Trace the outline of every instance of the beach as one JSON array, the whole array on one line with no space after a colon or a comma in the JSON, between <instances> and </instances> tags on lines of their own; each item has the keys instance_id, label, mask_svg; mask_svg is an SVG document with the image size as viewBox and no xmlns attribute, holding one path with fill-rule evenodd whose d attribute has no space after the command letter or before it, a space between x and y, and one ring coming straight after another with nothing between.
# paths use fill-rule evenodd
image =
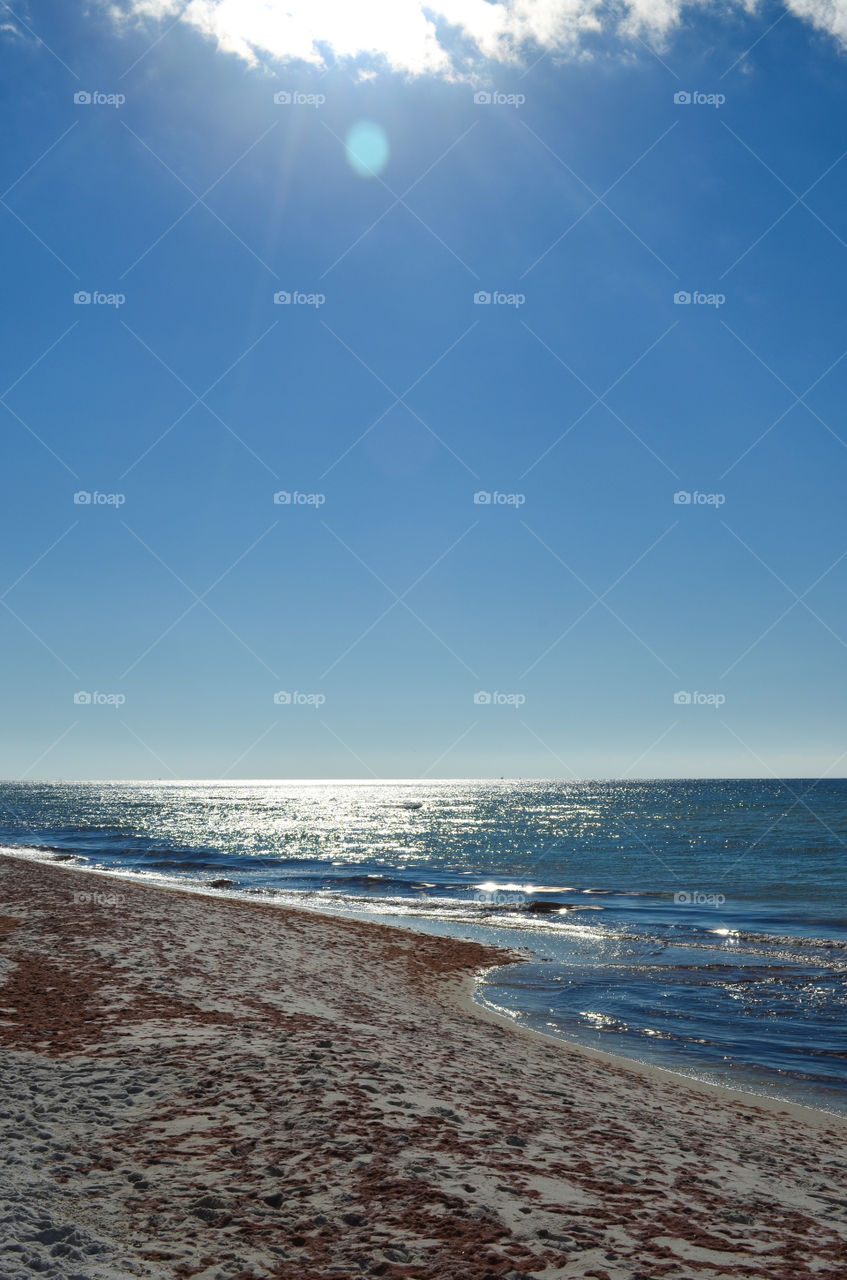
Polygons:
<instances>
[{"instance_id":1,"label":"beach","mask_svg":"<svg viewBox=\"0 0 847 1280\"><path fill-rule=\"evenodd\" d=\"M843 1279L847 1271L847 1124L834 1115L718 1089L539 1036L481 1009L471 999L477 975L510 957L500 949L373 924L145 884L4 856L0 860L0 1030L3 1064L0 1111L5 1172L0 1193L0 1274L7 1280L32 1276L110 1280L131 1276L253 1280L371 1275L404 1278L593 1277L597 1280Z\"/></svg>"},{"instance_id":2,"label":"beach","mask_svg":"<svg viewBox=\"0 0 847 1280\"><path fill-rule=\"evenodd\" d=\"M200 892L221 879L222 895L317 911L521 950L527 962L489 971L479 994L487 1006L527 1029L736 1088L847 1116L847 1061L843 1028L847 1019L847 870L841 841L847 841L847 782L820 784L815 815L793 800L794 786L770 782L598 782L432 780L418 784L390 782L0 783L0 851L153 883Z\"/></svg>"}]
</instances>

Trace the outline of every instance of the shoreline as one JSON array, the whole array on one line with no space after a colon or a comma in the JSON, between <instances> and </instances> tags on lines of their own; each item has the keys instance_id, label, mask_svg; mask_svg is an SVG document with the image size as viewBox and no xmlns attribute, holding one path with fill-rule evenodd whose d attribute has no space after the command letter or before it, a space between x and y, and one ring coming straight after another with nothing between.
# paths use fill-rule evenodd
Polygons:
<instances>
[{"instance_id":1,"label":"shoreline","mask_svg":"<svg viewBox=\"0 0 847 1280\"><path fill-rule=\"evenodd\" d=\"M842 1280L847 1238L843 1117L702 1082L515 1025L472 999L478 972L521 957L481 944L208 892L178 890L42 859L0 855L0 1036L4 1058L0 1131L12 1174L0 1198L2 1233L25 1266L3 1270L13 1280L37 1273L60 1280L85 1268L86 1280L181 1277L226 1280L317 1280L363 1273L421 1280L533 1277L614 1280L736 1280ZM108 896L121 878L121 907L74 902L74 870L98 878Z\"/></svg>"},{"instance_id":2,"label":"shoreline","mask_svg":"<svg viewBox=\"0 0 847 1280\"><path fill-rule=\"evenodd\" d=\"M466 1013L506 1026L513 1032L545 1043L564 1046L568 1051L585 1055L595 1061L672 1081L709 1094L715 1093L725 1102L737 1102L791 1115L810 1124L832 1120L847 1126L847 1113L815 1107L736 1086L705 1080L693 1074L584 1044L561 1035L548 1034L520 1024L505 1013L500 1013L475 999L482 981L490 970L506 965L528 963L528 956L517 950L511 951L500 944L474 943L498 952L502 958L467 980L469 987L458 990L457 999ZM203 899L244 903L283 912L305 913L329 920L350 920L370 926L375 925L420 937L442 936L378 919L370 920L351 913L322 911L318 908L277 903L263 896L187 884L183 882L159 883L145 880L130 872L94 870L71 861L57 860L50 856L36 857L4 848L0 854L0 860L7 857L30 863L55 867L108 881L117 880L157 891L187 894Z\"/></svg>"},{"instance_id":3,"label":"shoreline","mask_svg":"<svg viewBox=\"0 0 847 1280\"><path fill-rule=\"evenodd\" d=\"M847 1117L844 1113L813 1107L776 1097L701 1079L681 1071L663 1067L638 1059L585 1045L562 1036L543 1033L515 1022L506 1014L500 1014L475 1000L476 984L474 979L473 988L467 996L461 995L459 999L469 1012L507 1026L516 1034L534 1039L546 1044L562 1045L568 1052L583 1055L600 1064L671 1083L714 1097L717 1102L734 1103L785 1115L812 1126L819 1124L829 1129L833 1123L842 1125L847 1133Z\"/></svg>"}]
</instances>

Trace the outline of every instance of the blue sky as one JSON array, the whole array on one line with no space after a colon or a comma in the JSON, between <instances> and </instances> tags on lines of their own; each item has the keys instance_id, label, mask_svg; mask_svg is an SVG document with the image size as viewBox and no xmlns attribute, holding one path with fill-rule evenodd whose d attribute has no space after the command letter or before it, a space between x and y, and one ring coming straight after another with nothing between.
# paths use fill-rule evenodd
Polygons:
<instances>
[{"instance_id":1,"label":"blue sky","mask_svg":"<svg viewBox=\"0 0 847 1280\"><path fill-rule=\"evenodd\" d=\"M557 4L514 4L513 58L465 30L416 42L412 18L377 57L342 57L354 36L325 3L312 61L289 60L270 5L253 4L248 44L231 28L209 35L216 0L194 5L180 22L164 0L161 18L118 21L94 4L86 17L53 3L8 11L0 45L3 110L3 451L0 776L33 778L845 775L847 380L847 67L835 9L816 26L774 5L751 12L686 8L665 32L648 12L630 33L536 26ZM347 143L357 128L381 144L352 163Z\"/></svg>"}]
</instances>

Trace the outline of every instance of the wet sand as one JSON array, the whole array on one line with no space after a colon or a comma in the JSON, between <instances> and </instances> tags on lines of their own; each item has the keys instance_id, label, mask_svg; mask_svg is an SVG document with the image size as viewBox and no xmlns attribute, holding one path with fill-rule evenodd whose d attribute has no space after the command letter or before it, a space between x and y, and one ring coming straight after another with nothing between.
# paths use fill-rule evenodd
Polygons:
<instances>
[{"instance_id":1,"label":"wet sand","mask_svg":"<svg viewBox=\"0 0 847 1280\"><path fill-rule=\"evenodd\" d=\"M4 1170L0 1185L0 1275L9 1280L39 1275L49 1280L200 1277L204 1280L308 1280L371 1275L416 1280L589 1277L599 1280L847 1279L847 1124L837 1117L707 1087L525 1032L480 1009L471 999L475 975L506 957L494 948L273 906L155 888L46 863L0 857L0 1131Z\"/></svg>"}]
</instances>

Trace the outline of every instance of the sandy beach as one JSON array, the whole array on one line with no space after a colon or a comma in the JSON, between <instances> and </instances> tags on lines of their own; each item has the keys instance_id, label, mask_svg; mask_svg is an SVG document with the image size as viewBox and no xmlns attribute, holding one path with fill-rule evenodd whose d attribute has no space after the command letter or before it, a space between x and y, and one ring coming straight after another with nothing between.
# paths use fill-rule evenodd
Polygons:
<instances>
[{"instance_id":1,"label":"sandy beach","mask_svg":"<svg viewBox=\"0 0 847 1280\"><path fill-rule=\"evenodd\" d=\"M308 1280L365 1275L424 1280L589 1276L599 1280L791 1280L847 1277L847 1125L834 1116L709 1088L518 1030L472 1004L475 975L505 958L493 948L249 902L162 889L4 856L0 861L0 1034L3 1064L0 1106L4 1172L0 1188L0 1272L5 1280L201 1277L205 1280Z\"/></svg>"}]
</instances>

